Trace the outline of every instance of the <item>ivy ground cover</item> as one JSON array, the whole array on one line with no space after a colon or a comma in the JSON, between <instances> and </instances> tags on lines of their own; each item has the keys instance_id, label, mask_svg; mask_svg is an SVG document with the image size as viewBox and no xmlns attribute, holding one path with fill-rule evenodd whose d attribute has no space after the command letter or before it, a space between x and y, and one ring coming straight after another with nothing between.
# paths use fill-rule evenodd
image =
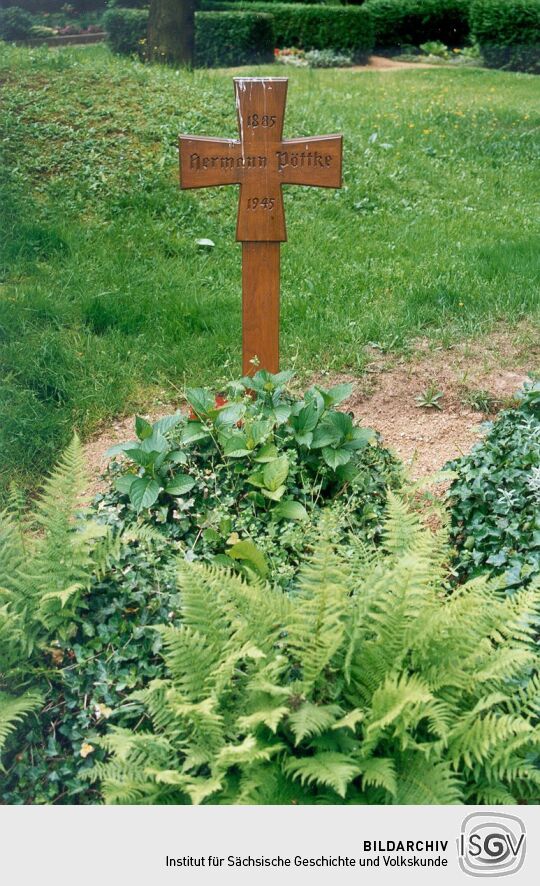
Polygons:
<instances>
[{"instance_id":1,"label":"ivy ground cover","mask_svg":"<svg viewBox=\"0 0 540 886\"><path fill-rule=\"evenodd\" d=\"M0 77L3 81L3 151L1 237L0 367L4 381L0 395L2 483L23 478L32 486L70 437L74 424L84 436L116 413L176 398L186 384L217 384L236 375L240 348L240 252L234 241L237 197L233 188L181 194L177 187L177 136L180 131L229 137L237 134L230 72L179 72L114 58L103 46L55 51L0 48ZM342 131L345 137L344 189L335 193L299 188L285 196L290 241L283 249L283 301L282 340L284 363L304 373L316 367L361 369L368 341L400 349L418 334L447 343L466 334L479 334L496 321L538 315L538 253L531 195L537 191L536 81L533 77L478 70L435 69L361 74L348 71L291 71L285 136ZM216 247L204 252L195 245L198 238L211 238ZM272 68L246 68L245 74L276 74Z\"/></svg>"}]
</instances>

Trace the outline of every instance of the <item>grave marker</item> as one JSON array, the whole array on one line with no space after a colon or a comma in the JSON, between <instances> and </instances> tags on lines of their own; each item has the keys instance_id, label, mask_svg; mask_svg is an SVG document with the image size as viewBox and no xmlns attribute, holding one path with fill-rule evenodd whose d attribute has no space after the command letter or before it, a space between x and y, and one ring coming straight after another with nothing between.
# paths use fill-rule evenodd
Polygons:
<instances>
[{"instance_id":1,"label":"grave marker","mask_svg":"<svg viewBox=\"0 0 540 886\"><path fill-rule=\"evenodd\" d=\"M281 185L288 184L341 188L342 135L332 135L290 139L282 139L288 79L284 78L234 78L240 140L180 135L180 186L184 189L240 184L236 239L242 242L242 314L243 374L253 374L260 367L276 373L279 368L279 313L280 243L287 239Z\"/></svg>"}]
</instances>

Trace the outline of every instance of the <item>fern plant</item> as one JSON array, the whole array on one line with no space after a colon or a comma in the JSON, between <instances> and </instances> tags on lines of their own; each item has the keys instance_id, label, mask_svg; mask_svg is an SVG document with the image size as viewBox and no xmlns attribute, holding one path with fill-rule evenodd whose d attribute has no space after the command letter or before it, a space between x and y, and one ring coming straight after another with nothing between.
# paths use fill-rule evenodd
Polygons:
<instances>
[{"instance_id":1,"label":"fern plant","mask_svg":"<svg viewBox=\"0 0 540 886\"><path fill-rule=\"evenodd\" d=\"M321 541L303 567L295 594L289 595L214 567L180 563L181 625L162 627L167 675L132 695L129 705L146 716L146 729L111 728L101 741L110 757L94 767L91 777L100 780L106 803L210 803L229 804L352 803L401 804L508 803L540 797L540 773L536 765L540 734L537 723L540 684L531 640L540 605L540 588L535 584L510 598L485 579L476 579L448 595L445 586L447 550L445 539L426 530L396 497L390 496L383 543L378 551L359 543L347 558L330 543L336 528L332 514L324 518Z\"/></svg>"},{"instance_id":2,"label":"fern plant","mask_svg":"<svg viewBox=\"0 0 540 886\"><path fill-rule=\"evenodd\" d=\"M106 528L90 521L75 522L75 515L86 480L81 446L76 435L48 479L37 502L34 514L26 520L7 511L0 515L0 755L8 738L25 716L41 707L53 672L47 653L52 653L59 642L72 630L74 617L82 595L89 586L94 576L106 567L117 543Z\"/></svg>"}]
</instances>

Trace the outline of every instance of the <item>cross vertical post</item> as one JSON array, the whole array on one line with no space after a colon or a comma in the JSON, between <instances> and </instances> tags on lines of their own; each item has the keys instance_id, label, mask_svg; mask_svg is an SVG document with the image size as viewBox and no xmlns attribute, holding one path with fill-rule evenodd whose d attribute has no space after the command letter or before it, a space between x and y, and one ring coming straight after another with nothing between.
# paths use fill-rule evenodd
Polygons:
<instances>
[{"instance_id":1,"label":"cross vertical post","mask_svg":"<svg viewBox=\"0 0 540 886\"><path fill-rule=\"evenodd\" d=\"M280 243L287 239L283 204L282 185L291 184L336 188L341 187L342 135L331 135L283 140L283 128L288 80L284 78L234 78L235 92L240 140L180 135L180 187L186 189L232 184L240 185L236 239L242 243L242 327L243 373L250 376L261 368L277 373L279 365Z\"/></svg>"}]
</instances>

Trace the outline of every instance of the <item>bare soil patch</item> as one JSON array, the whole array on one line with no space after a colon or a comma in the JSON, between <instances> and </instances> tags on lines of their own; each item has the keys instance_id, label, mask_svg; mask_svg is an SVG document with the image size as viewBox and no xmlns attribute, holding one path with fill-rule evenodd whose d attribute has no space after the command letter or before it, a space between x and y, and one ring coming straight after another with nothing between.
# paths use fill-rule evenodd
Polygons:
<instances>
[{"instance_id":1,"label":"bare soil patch","mask_svg":"<svg viewBox=\"0 0 540 886\"><path fill-rule=\"evenodd\" d=\"M413 480L426 477L440 470L448 460L467 452L481 436L481 424L498 410L508 405L531 371L537 371L540 366L540 342L537 331L523 325L510 334L503 329L475 342L468 340L449 348L435 348L425 341L418 342L414 352L407 358L384 354L374 348L366 348L371 358L362 376L321 373L310 380L328 387L341 381L350 381L354 386L354 393L344 404L361 424L377 430L381 435L384 444L396 452L408 468ZM105 488L100 478L107 465L106 451L115 444L134 438L134 415L116 421L83 446L91 479L90 495ZM441 410L418 407L415 398L431 386L442 392ZM152 422L182 405L177 401L142 414ZM488 396L492 409L485 413L470 406L479 391Z\"/></svg>"},{"instance_id":2,"label":"bare soil patch","mask_svg":"<svg viewBox=\"0 0 540 886\"><path fill-rule=\"evenodd\" d=\"M523 326L511 339L506 331L497 332L477 342L466 341L450 348L431 348L427 342L420 342L412 357L396 361L370 348L373 359L367 367L367 373L360 379L341 375L338 379L350 381L355 385L354 393L343 406L350 409L359 422L378 431L385 445L394 450L408 468L412 479L426 477L440 470L447 461L469 451L482 435L481 425L498 411L510 405L516 392L527 379L529 372L538 370L540 363L540 343L537 334ZM415 398L431 386L444 394L439 402L442 409L419 407ZM325 385L336 382L337 376L319 378ZM484 411L475 405L487 399L490 407Z\"/></svg>"},{"instance_id":3,"label":"bare soil patch","mask_svg":"<svg viewBox=\"0 0 540 886\"><path fill-rule=\"evenodd\" d=\"M347 69L354 72L374 71L381 72L410 69L420 69L433 68L432 64L420 62L408 62L400 61L385 57L371 56L368 61L368 65L356 65Z\"/></svg>"}]
</instances>

